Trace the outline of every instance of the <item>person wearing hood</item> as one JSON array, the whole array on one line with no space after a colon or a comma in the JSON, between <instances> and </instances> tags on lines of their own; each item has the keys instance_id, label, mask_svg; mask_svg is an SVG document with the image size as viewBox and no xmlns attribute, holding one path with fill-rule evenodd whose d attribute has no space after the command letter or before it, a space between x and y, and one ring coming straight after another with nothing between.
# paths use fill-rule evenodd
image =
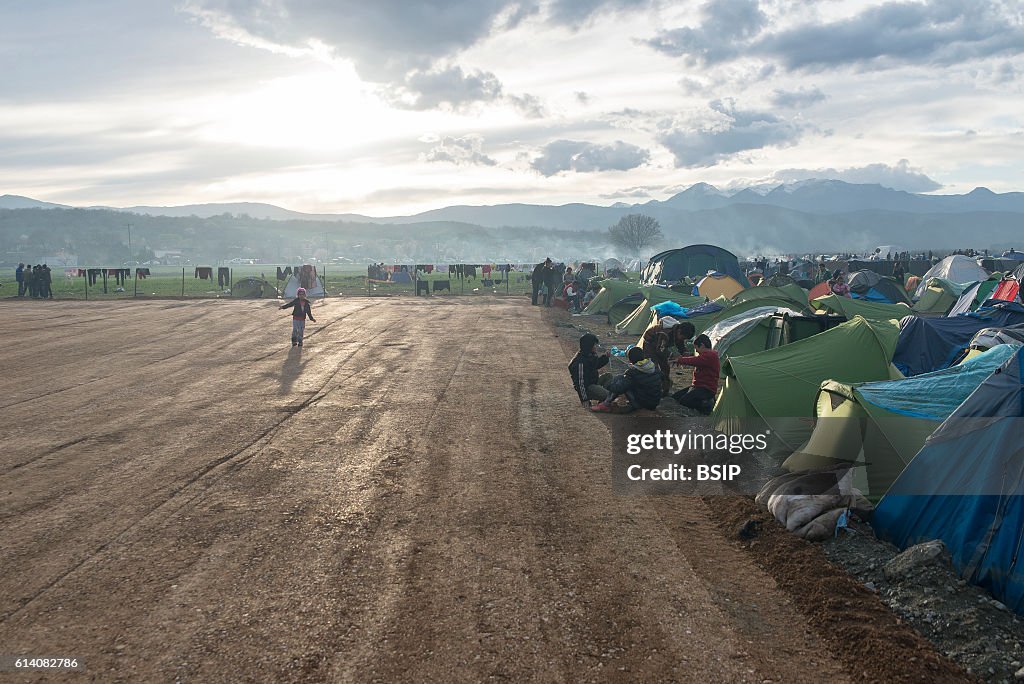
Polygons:
<instances>
[{"instance_id":1,"label":"person wearing hood","mask_svg":"<svg viewBox=\"0 0 1024 684\"><path fill-rule=\"evenodd\" d=\"M613 378L609 385L609 396L590 410L597 412L614 412L613 404L620 395L625 395L629 404L629 411L640 409L655 410L662 399L662 375L656 364L646 357L643 349L639 347L631 347L627 353L628 366L623 375Z\"/></svg>"},{"instance_id":2,"label":"person wearing hood","mask_svg":"<svg viewBox=\"0 0 1024 684\"><path fill-rule=\"evenodd\" d=\"M607 387L613 376L609 373L599 374L600 369L605 367L609 362L609 353L599 345L598 337L590 333L586 333L579 338L579 351L573 358L568 366L569 373L580 400L582 406L589 408L594 400L600 401L606 399L609 393Z\"/></svg>"}]
</instances>

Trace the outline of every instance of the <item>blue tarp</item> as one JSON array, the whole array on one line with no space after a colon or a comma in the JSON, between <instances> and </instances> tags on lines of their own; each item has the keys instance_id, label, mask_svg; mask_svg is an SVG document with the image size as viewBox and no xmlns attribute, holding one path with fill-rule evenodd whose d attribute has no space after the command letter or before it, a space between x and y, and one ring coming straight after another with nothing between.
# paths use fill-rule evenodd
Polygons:
<instances>
[{"instance_id":1,"label":"blue tarp","mask_svg":"<svg viewBox=\"0 0 1024 684\"><path fill-rule=\"evenodd\" d=\"M875 288L871 288L866 293L862 294L851 293L851 297L855 299L859 299L872 302L893 303L890 298L885 295Z\"/></svg>"},{"instance_id":2,"label":"blue tarp","mask_svg":"<svg viewBox=\"0 0 1024 684\"><path fill-rule=\"evenodd\" d=\"M651 306L651 310L655 312L659 318L666 316L671 316L677 318L692 318L697 316L710 314L722 310L722 306L714 302L708 302L698 307L686 308L673 301L667 301Z\"/></svg>"},{"instance_id":3,"label":"blue tarp","mask_svg":"<svg viewBox=\"0 0 1024 684\"><path fill-rule=\"evenodd\" d=\"M974 334L985 327L1004 327L1024 322L1024 307L1014 304L1002 303L993 307L980 309L971 313L953 317L928 318L911 316L905 317L900 324L901 329L893 359L894 365L906 376L913 376L948 367L968 345Z\"/></svg>"},{"instance_id":4,"label":"blue tarp","mask_svg":"<svg viewBox=\"0 0 1024 684\"><path fill-rule=\"evenodd\" d=\"M954 565L962 577L988 589L995 597L1019 613L1024 611L1024 564L1016 562L1024 537L1024 441L1020 440L1024 418L1024 348L1020 348L937 429L880 502L871 522L879 536L903 548L930 539L941 539L950 548Z\"/></svg>"},{"instance_id":5,"label":"blue tarp","mask_svg":"<svg viewBox=\"0 0 1024 684\"><path fill-rule=\"evenodd\" d=\"M892 381L868 382L856 387L860 399L894 413L931 420L938 423L944 420L995 370L1016 353L1020 346L1015 344L1000 344L986 352L955 366L910 378Z\"/></svg>"}]
</instances>

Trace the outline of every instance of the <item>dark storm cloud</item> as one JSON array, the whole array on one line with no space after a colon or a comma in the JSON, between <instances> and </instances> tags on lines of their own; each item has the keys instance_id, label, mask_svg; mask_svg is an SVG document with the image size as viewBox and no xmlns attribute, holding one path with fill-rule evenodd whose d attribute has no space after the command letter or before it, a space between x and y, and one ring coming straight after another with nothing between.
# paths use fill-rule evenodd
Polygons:
<instances>
[{"instance_id":1,"label":"dark storm cloud","mask_svg":"<svg viewBox=\"0 0 1024 684\"><path fill-rule=\"evenodd\" d=\"M563 171L572 171L583 173L613 170L629 170L640 166L649 161L650 155L649 150L621 141L606 145L570 140L557 140L548 144L541 150L541 154L531 162L531 168L545 176L551 176Z\"/></svg>"},{"instance_id":2,"label":"dark storm cloud","mask_svg":"<svg viewBox=\"0 0 1024 684\"><path fill-rule=\"evenodd\" d=\"M672 127L658 135L658 141L673 154L676 167L689 168L709 167L743 152L770 147L786 147L795 144L808 129L806 125L785 120L771 113L736 109L732 103L719 101L709 102L709 107L719 115L719 120L701 128L685 126Z\"/></svg>"}]
</instances>

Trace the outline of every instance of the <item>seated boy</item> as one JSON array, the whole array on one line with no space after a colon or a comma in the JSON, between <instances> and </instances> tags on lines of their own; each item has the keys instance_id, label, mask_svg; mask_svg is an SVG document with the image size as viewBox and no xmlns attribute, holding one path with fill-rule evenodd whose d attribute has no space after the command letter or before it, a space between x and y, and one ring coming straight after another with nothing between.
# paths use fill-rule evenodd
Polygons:
<instances>
[{"instance_id":1,"label":"seated boy","mask_svg":"<svg viewBox=\"0 0 1024 684\"><path fill-rule=\"evenodd\" d=\"M675 393L673 397L683 406L696 410L704 414L710 414L718 388L720 368L720 360L717 352L713 350L711 342L707 335L701 334L694 341L696 354L692 356L679 356L676 361L676 365L685 365L694 367L693 381L690 387Z\"/></svg>"},{"instance_id":2,"label":"seated boy","mask_svg":"<svg viewBox=\"0 0 1024 684\"><path fill-rule=\"evenodd\" d=\"M597 337L589 332L579 337L579 351L573 358L568 367L573 384L583 406L589 408L592 400L602 400L608 397L608 391L607 387L613 376L609 373L599 374L599 370L607 365L609 361L609 353L599 346Z\"/></svg>"},{"instance_id":3,"label":"seated boy","mask_svg":"<svg viewBox=\"0 0 1024 684\"><path fill-rule=\"evenodd\" d=\"M680 355L684 355L686 351L686 343L695 335L695 326L689 321L679 321L666 315L649 327L642 335L642 346L648 358L652 360L659 368L663 376L662 380L663 396L668 396L671 391L671 374L669 349L674 346Z\"/></svg>"},{"instance_id":4,"label":"seated boy","mask_svg":"<svg viewBox=\"0 0 1024 684\"><path fill-rule=\"evenodd\" d=\"M627 357L629 364L623 375L613 378L608 386L609 396L602 402L592 407L591 411L602 412L614 412L613 404L620 395L625 395L629 403L628 411L642 408L652 410L656 409L662 397L662 375L656 364L647 358L642 348L634 347L628 350Z\"/></svg>"}]
</instances>

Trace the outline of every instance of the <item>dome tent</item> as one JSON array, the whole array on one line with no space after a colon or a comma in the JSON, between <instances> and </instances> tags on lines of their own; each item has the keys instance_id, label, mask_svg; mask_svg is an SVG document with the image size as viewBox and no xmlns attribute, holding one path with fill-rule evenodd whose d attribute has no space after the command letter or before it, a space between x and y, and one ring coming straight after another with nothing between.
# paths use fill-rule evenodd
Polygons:
<instances>
[{"instance_id":1,"label":"dome tent","mask_svg":"<svg viewBox=\"0 0 1024 684\"><path fill-rule=\"evenodd\" d=\"M917 300L924 294L932 278L942 278L960 284L967 284L988 279L989 273L973 259L963 255L952 255L946 257L933 266L922 278L913 298Z\"/></svg>"},{"instance_id":2,"label":"dome tent","mask_svg":"<svg viewBox=\"0 0 1024 684\"><path fill-rule=\"evenodd\" d=\"M730 276L744 287L749 287L749 281L741 270L736 256L727 250L711 245L699 244L677 249L664 251L653 256L641 273L641 283L648 284L676 282L688 276L697 281L710 272L716 272Z\"/></svg>"},{"instance_id":3,"label":"dome tent","mask_svg":"<svg viewBox=\"0 0 1024 684\"><path fill-rule=\"evenodd\" d=\"M296 297L298 289L304 286L308 298L313 298L317 297L321 298L326 296L325 290L321 281L314 267L310 265L303 265L299 270L290 277L285 286L283 294L286 299L291 299Z\"/></svg>"}]
</instances>

